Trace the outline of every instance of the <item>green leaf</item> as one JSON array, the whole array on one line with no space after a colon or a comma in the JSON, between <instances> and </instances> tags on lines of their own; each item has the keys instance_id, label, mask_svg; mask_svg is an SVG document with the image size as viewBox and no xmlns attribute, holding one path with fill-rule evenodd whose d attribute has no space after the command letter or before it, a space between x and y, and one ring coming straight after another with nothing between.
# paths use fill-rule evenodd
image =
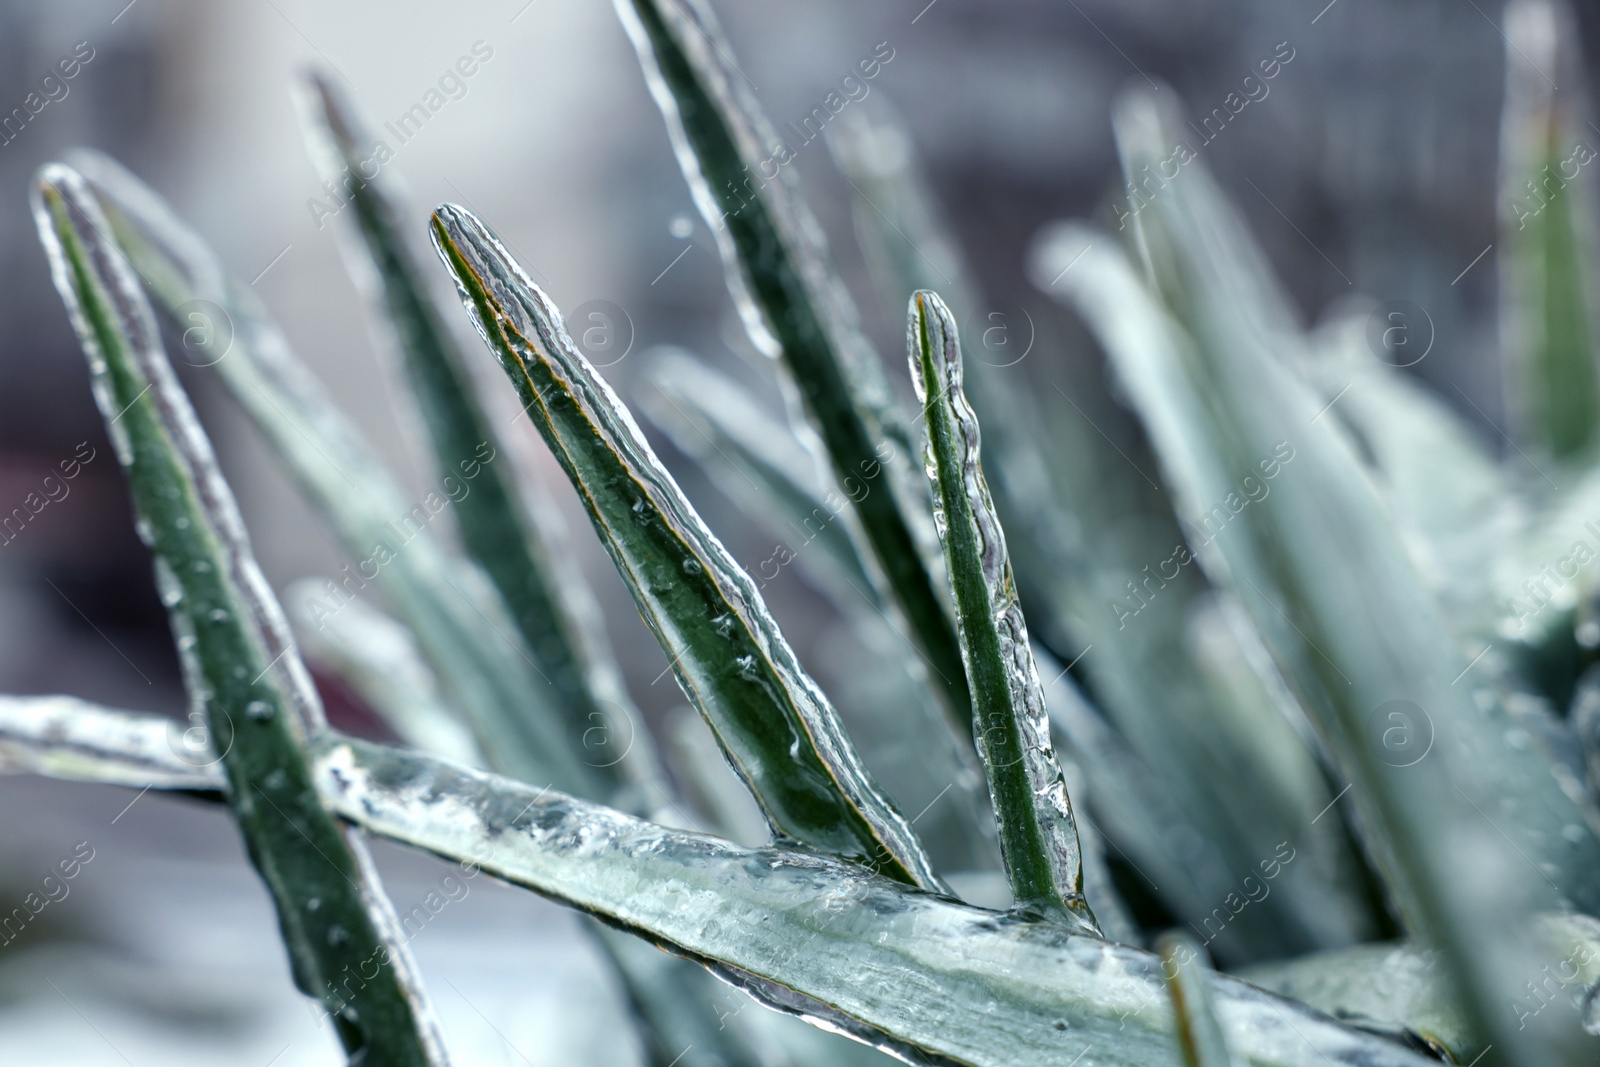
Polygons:
<instances>
[{"instance_id":1,"label":"green leaf","mask_svg":"<svg viewBox=\"0 0 1600 1067\"><path fill-rule=\"evenodd\" d=\"M705 717L776 830L835 854L855 858L915 885L939 885L911 827L871 781L825 696L803 670L750 579L700 519L652 451L626 408L571 344L558 312L481 222L464 209L446 205L435 213L432 232L439 254L453 275L475 326L508 374L534 423L575 486L599 535L666 654L683 689Z\"/></svg>"},{"instance_id":2,"label":"green leaf","mask_svg":"<svg viewBox=\"0 0 1600 1067\"><path fill-rule=\"evenodd\" d=\"M1229 1067L1234 1062L1214 1012L1208 979L1211 969L1202 947L1189 936L1180 932L1164 934L1158 941L1157 948L1176 1023L1178 1041L1186 1067Z\"/></svg>"},{"instance_id":3,"label":"green leaf","mask_svg":"<svg viewBox=\"0 0 1600 1067\"><path fill-rule=\"evenodd\" d=\"M929 688L913 646L881 610L883 604L839 515L851 506L839 489L819 487L814 462L797 439L772 432L777 420L745 389L683 353L655 350L649 356L653 389L644 391L644 408L681 450L695 457L747 516L770 531L779 542L751 573L762 587L791 562L832 601L849 631L829 636L830 691L870 772L903 810L920 812L916 827L939 871L999 871L999 856L986 789L968 725L956 726Z\"/></svg>"},{"instance_id":4,"label":"green leaf","mask_svg":"<svg viewBox=\"0 0 1600 1067\"><path fill-rule=\"evenodd\" d=\"M227 277L213 254L146 186L106 157L84 155L88 175L107 210L112 235L168 312L183 323L195 314L214 316L218 350L204 353L234 397L264 433L307 495L319 506L356 562L346 566L305 609L316 626L342 612L375 582L421 644L481 746L501 771L584 795L603 795L599 776L590 764L568 758L565 726L551 714L548 682L541 678L501 600L477 567L449 553L434 536L427 502L411 502L369 444L326 395L247 287Z\"/></svg>"},{"instance_id":5,"label":"green leaf","mask_svg":"<svg viewBox=\"0 0 1600 1067\"><path fill-rule=\"evenodd\" d=\"M1158 958L1148 953L1069 932L1059 924L1022 921L912 889L851 864L790 848L743 849L717 839L663 828L598 806L363 742L345 739L323 748L319 779L335 809L372 831L451 858L471 860L495 876L595 913L700 962L763 1002L894 1051L911 1062L1082 1067L1086 1052L1105 1067L1153 1067L1180 1063ZM1256 1067L1423 1067L1432 1061L1222 975L1209 980L1219 1020L1237 1056Z\"/></svg>"},{"instance_id":6,"label":"green leaf","mask_svg":"<svg viewBox=\"0 0 1600 1067\"><path fill-rule=\"evenodd\" d=\"M747 330L759 350L780 359L825 450L839 485L851 496L861 536L945 697L952 716L964 726L972 714L955 629L935 579L937 549L926 518L926 497L912 473L903 469L911 438L890 409L890 394L877 358L860 331L855 310L827 262L818 227L784 167L768 182L763 165L779 142L732 67L729 47L709 10L694 0L616 0L616 8L634 43L652 93L667 122L682 171L723 256L727 282ZM854 487L871 486L857 497Z\"/></svg>"},{"instance_id":7,"label":"green leaf","mask_svg":"<svg viewBox=\"0 0 1600 1067\"><path fill-rule=\"evenodd\" d=\"M132 490L140 536L154 553L163 602L167 604L192 702L225 774L227 794L252 861L272 897L297 986L333 1014L351 1063L442 1064L446 1055L360 837L342 830L320 804L301 745L324 725L320 703L289 637L281 612L251 554L241 519L198 421L172 371L136 274L106 236L110 227L81 177L67 167L52 165L42 170L33 190L34 214L56 283L88 358L94 393ZM358 989L335 989L344 973L385 961Z\"/></svg>"},{"instance_id":8,"label":"green leaf","mask_svg":"<svg viewBox=\"0 0 1600 1067\"><path fill-rule=\"evenodd\" d=\"M768 1005L894 1051L910 1062L1071 1067L1089 1052L1105 1067L1162 1067L1181 1063L1157 956L1068 932L1056 924L1027 922L931 895L808 851L779 847L746 849L700 834L665 828L609 809L419 754L329 735L314 755L323 802L369 832L418 847L580 908L702 963ZM1237 1056L1254 1067L1422 1067L1433 1061L1226 976L1207 977L1217 1017ZM14 737L42 698L0 698L0 740ZM164 732L165 719L102 709L115 736Z\"/></svg>"},{"instance_id":9,"label":"green leaf","mask_svg":"<svg viewBox=\"0 0 1600 1067\"><path fill-rule=\"evenodd\" d=\"M1238 306L1250 282L1214 251L1228 221L1207 210L1190 188L1208 188L1205 172L1190 168L1137 215L1143 250L1162 297L1188 329L1177 327L1100 235L1061 229L1048 240L1035 266L1038 279L1054 278L1071 256L1084 253L1082 268L1066 275L1077 305L1101 338L1160 452L1182 513L1194 527L1229 499L1242 502L1241 478L1295 457L1268 495L1243 506L1196 548L1209 573L1236 593L1331 751L1392 893L1410 929L1445 949L1475 1015L1493 1034L1498 1056L1582 1056L1574 1019L1550 1017L1524 1035L1509 1027L1499 1007L1506 983L1528 963L1520 932L1529 912L1554 905L1550 879L1585 908L1595 905L1597 844L1581 809L1563 792L1550 763L1494 699L1454 685L1470 665L1454 645L1385 518L1345 438L1316 421L1321 405L1280 358L1294 339L1259 327L1265 316ZM1126 105L1118 124L1133 167L1155 161L1168 139L1148 102ZM1486 868L1500 872L1493 881L1473 876Z\"/></svg>"},{"instance_id":10,"label":"green leaf","mask_svg":"<svg viewBox=\"0 0 1600 1067\"><path fill-rule=\"evenodd\" d=\"M499 462L483 463L484 447L502 455L508 451L476 392L467 361L444 322L412 249L400 199L382 170L367 178L374 144L332 79L313 73L306 91L311 140L325 176L348 187L350 216L363 244L346 258L378 305L377 317L389 326L433 444L437 476L461 492L452 509L466 554L479 565L498 591L548 687L535 689L549 707L542 712L566 723L568 748L615 791L630 784L636 789L664 781L642 715L629 698L598 619L593 597L576 568L555 565L551 531L538 519L553 503L525 500L509 456ZM594 751L597 740L627 733L627 744L613 751Z\"/></svg>"},{"instance_id":11,"label":"green leaf","mask_svg":"<svg viewBox=\"0 0 1600 1067\"><path fill-rule=\"evenodd\" d=\"M1363 871L1336 810L1318 820L1335 796L1294 724L1305 717L1270 679L1241 675L1230 694L1216 693L1192 636L1205 626L1210 590L1183 546L1186 539L1158 482L1159 468L1117 404L1077 369L1097 361L1049 332L1050 316L1007 303L984 303L919 168L912 140L873 96L860 111L852 107L829 126L830 146L856 191L856 228L899 323L909 294L919 288L937 288L964 322L991 308L982 321L1003 323L1009 343L1031 347L970 352L964 370L966 391L983 424L990 483L1032 629L1083 677L1085 687L1145 767L1133 780L1115 782L1091 760L1086 772L1125 798L1101 812L1094 797L1079 797L1160 889L1156 893L1175 916L1212 931L1220 903L1239 889L1238 871L1251 871L1287 844L1301 857L1287 872L1292 888L1271 895L1213 929L1214 951L1234 961L1346 944L1382 930L1382 918L1361 893ZM1120 839L1118 831L1132 828L1127 800L1149 790L1151 779L1160 780L1166 808L1156 831ZM1169 842L1179 833L1186 842L1183 862L1171 863Z\"/></svg>"},{"instance_id":12,"label":"green leaf","mask_svg":"<svg viewBox=\"0 0 1600 1067\"><path fill-rule=\"evenodd\" d=\"M1569 13L1546 0L1522 0L1506 8L1506 86L1501 135L1501 204L1502 323L1513 375L1524 436L1541 451L1559 459L1592 458L1600 416L1600 390L1594 356L1595 333L1592 302L1595 280L1593 246L1595 182L1582 168L1596 157L1578 113L1585 106L1582 92L1557 90L1557 82L1582 82L1581 72L1569 61L1565 43L1577 35Z\"/></svg>"},{"instance_id":13,"label":"green leaf","mask_svg":"<svg viewBox=\"0 0 1600 1067\"><path fill-rule=\"evenodd\" d=\"M1488 1050L1453 1001L1446 967L1438 952L1407 943L1380 943L1322 953L1245 969L1240 976L1260 987L1294 999L1320 1011L1372 1031L1387 1034L1433 1051L1443 1050L1456 1063L1471 1064ZM1537 916L1530 933L1545 966L1514 992L1506 1009L1520 1025L1539 1017L1555 998L1582 1000L1587 1018L1594 1018L1596 982L1600 982L1600 919L1576 914Z\"/></svg>"},{"instance_id":14,"label":"green leaf","mask_svg":"<svg viewBox=\"0 0 1600 1067\"><path fill-rule=\"evenodd\" d=\"M963 391L961 354L955 323L942 301L930 290L913 293L908 314L908 360L926 421L928 473L934 484L935 516L943 544L956 609L964 663L973 698L977 749L985 767L1013 897L1019 906L1067 918L1098 934L1099 928L1082 895L1082 864L1077 829L1060 767L1053 752L1044 700L1001 529L981 467L978 421Z\"/></svg>"}]
</instances>

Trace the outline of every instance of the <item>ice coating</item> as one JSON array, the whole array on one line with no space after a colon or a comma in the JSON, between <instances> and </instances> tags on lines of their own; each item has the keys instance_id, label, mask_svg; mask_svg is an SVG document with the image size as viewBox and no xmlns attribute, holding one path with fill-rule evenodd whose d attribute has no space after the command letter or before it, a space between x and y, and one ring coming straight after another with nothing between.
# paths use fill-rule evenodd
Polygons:
<instances>
[{"instance_id":1,"label":"ice coating","mask_svg":"<svg viewBox=\"0 0 1600 1067\"><path fill-rule=\"evenodd\" d=\"M57 778L143 788L222 791L225 783L220 766L213 758L197 764L184 758L172 745L173 731L183 729L182 720L120 712L67 696L27 697L0 697L0 769L7 773L34 773Z\"/></svg>"},{"instance_id":2,"label":"ice coating","mask_svg":"<svg viewBox=\"0 0 1600 1067\"><path fill-rule=\"evenodd\" d=\"M364 999L372 1018L341 1036L351 1054L366 1048L397 1063L444 1065L447 1061L431 1010L417 988L403 948L372 906L374 886L356 886L330 853L358 872L370 866L362 840L344 833L315 804L301 746L326 725L322 707L289 634L287 622L253 557L241 517L195 413L171 368L140 280L125 254L110 239L111 225L80 174L56 163L41 170L31 192L35 219L57 286L87 355L97 403L116 441L117 455L134 489L138 533L156 555L163 602L168 606L190 694L204 706L207 741L228 778L230 801L257 871L274 899L296 984L308 996L330 1001L320 981L337 970L352 934L327 947L314 943L319 923L301 918L298 898L308 887L341 880L353 889L327 912L358 928L350 951L380 947L397 960L391 981L376 981ZM234 744L245 723L229 710L248 700L244 710L254 720L250 744ZM302 809L299 823L283 811L309 802L314 815ZM202 626L215 643L208 654L196 634ZM326 869L305 867L306 853L315 852ZM267 726L280 702L289 713ZM257 806L257 795L270 802L272 814ZM198 603L184 602L192 587Z\"/></svg>"},{"instance_id":3,"label":"ice coating","mask_svg":"<svg viewBox=\"0 0 1600 1067\"><path fill-rule=\"evenodd\" d=\"M277 448L298 482L321 506L354 557L365 560L396 537L389 523L406 513L411 502L372 448L337 408L247 287L225 276L213 253L145 186L113 162L94 153L76 153L94 189L112 211L112 228L169 309L197 297L223 306L234 324L234 348L215 368L236 399ZM496 754L504 771L592 796L587 767L549 755L562 750L558 727L534 700L542 683L516 642L513 622L478 567L448 556L429 530L416 531L382 568L384 593L434 661L444 683L486 749Z\"/></svg>"},{"instance_id":4,"label":"ice coating","mask_svg":"<svg viewBox=\"0 0 1600 1067\"><path fill-rule=\"evenodd\" d=\"M366 831L428 851L600 916L709 968L769 1006L856 1038L913 1063L1135 1067L1171 1062L1177 1054L1159 959L1152 954L970 906L900 885L850 864L790 848L746 849L707 835L669 829L604 807L419 754L327 733L313 745L316 786L325 804ZM1422 1067L1434 1061L1229 977L1207 974L1216 1015L1241 1061L1263 1067ZM67 735L154 736L164 720L152 715L72 705L58 716ZM0 737L10 737L34 705L63 698L0 699ZM136 759L114 779L130 787L139 783ZM118 759L121 744L104 744L104 756ZM190 770L198 787L207 777Z\"/></svg>"},{"instance_id":5,"label":"ice coating","mask_svg":"<svg viewBox=\"0 0 1600 1067\"><path fill-rule=\"evenodd\" d=\"M997 1067L1023 1062L1056 1067L1141 1067L1173 1061L1177 1053L1159 959L1149 953L951 901L806 851L782 848L745 849L706 835L672 830L593 804L369 743L329 737L317 755L319 790L328 804L369 831L460 861L475 863L493 875L610 920L708 966L764 1003L855 1038L912 1063L945 1062ZM1268 1067L1419 1067L1435 1062L1225 976L1209 975L1217 1015L1242 1062Z\"/></svg>"},{"instance_id":6,"label":"ice coating","mask_svg":"<svg viewBox=\"0 0 1600 1067\"><path fill-rule=\"evenodd\" d=\"M456 280L476 328L517 385L534 421L582 496L595 527L662 646L682 687L716 732L726 752L777 830L831 851L887 865L918 885L941 885L910 825L873 783L826 697L800 665L752 581L694 510L652 450L626 406L573 346L559 312L482 223L464 209L448 204L434 214L433 241Z\"/></svg>"},{"instance_id":7,"label":"ice coating","mask_svg":"<svg viewBox=\"0 0 1600 1067\"><path fill-rule=\"evenodd\" d=\"M1008 872L1018 905L1063 910L1098 934L1100 930L1082 895L1082 860L1077 830L1062 770L1054 755L1046 706L999 521L980 464L980 438L977 418L964 393L959 342L953 317L938 295L922 290L912 296L908 319L908 355L917 394L927 415L926 467L931 481L955 599L963 659L973 691L977 745L987 773Z\"/></svg>"},{"instance_id":8,"label":"ice coating","mask_svg":"<svg viewBox=\"0 0 1600 1067\"><path fill-rule=\"evenodd\" d=\"M726 280L748 333L759 349L782 360L784 393L792 429L833 482L848 483L883 445L890 447L883 493L873 492L845 511L841 521L861 546L863 562L894 595L886 611L900 615L923 654L937 669L928 676L953 719L964 727L970 717L970 701L961 674L946 668L960 658L952 625L938 597L942 561L922 482L910 468L913 437L898 414L875 351L861 330L857 310L829 261L822 229L802 197L792 167L781 167L769 178L762 163L780 142L749 90L713 13L700 0L616 0L615 6L636 49L651 92L662 112L685 179L723 258Z\"/></svg>"}]
</instances>

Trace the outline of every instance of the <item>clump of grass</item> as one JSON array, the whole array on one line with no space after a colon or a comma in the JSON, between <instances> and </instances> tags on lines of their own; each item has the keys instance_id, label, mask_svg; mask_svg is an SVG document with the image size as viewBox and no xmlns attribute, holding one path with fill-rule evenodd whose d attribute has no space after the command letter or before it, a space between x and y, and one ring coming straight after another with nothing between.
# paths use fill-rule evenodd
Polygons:
<instances>
[{"instance_id":1,"label":"clump of grass","mask_svg":"<svg viewBox=\"0 0 1600 1067\"><path fill-rule=\"evenodd\" d=\"M957 322L979 299L898 131L856 114L835 133L835 158L865 195L859 231L906 335L919 412L900 411L789 172L753 189L743 178L773 141L708 10L687 0L617 0L746 324L798 402L792 439L741 389L683 355L659 364L661 427L728 480L759 522L823 519L796 563L882 661L875 723L850 722L800 664L759 589L699 516L620 399L572 343L560 313L480 218L446 204L426 231L476 330L571 483L705 729L652 743L534 486L513 467L442 307L431 298L420 222L377 178L352 186L352 246L418 398L440 478L470 478L451 537L422 524L395 549L386 522L407 509L392 475L306 371L255 299L156 196L109 160L87 154L40 172L37 221L156 564L204 744L175 742L172 721L50 697L0 699L0 761L7 769L195 793L227 804L274 899L299 988L327 1005L353 1063L445 1063L446 1053L361 841L373 833L473 866L589 913L653 1063L835 1063L894 1055L912 1063L1374 1065L1591 1063L1600 1029L1600 843L1596 580L1569 541L1600 498L1587 181L1570 180L1536 212L1506 212L1506 338L1526 448L1559 478L1523 479L1496 461L1447 407L1379 358L1358 315L1303 329L1230 205L1195 162L1135 213L1127 245L1081 222L1043 232L1031 263L1041 291L1070 305L1094 332L1145 432L1156 477L1130 485L1114 443L1077 429L1015 369L963 358ZM308 643L388 720L404 744L387 746L331 732L200 427L163 352L153 308L215 307L234 327L216 370L354 555L373 559L389 617L363 601L316 617ZM1528 72L1558 60L1562 8L1521 0L1511 10L1503 168L1509 197L1538 176L1574 131L1570 102ZM1167 156L1178 121L1140 92L1119 102L1114 124L1130 181ZM349 105L317 78L305 93L318 154L333 173L366 157L367 141ZM738 847L741 817L707 752L718 750L772 831L769 845ZM812 1027L714 1011L711 974ZM986 876L1004 876L1010 908L971 904ZM905 816L939 782L937 816ZM339 976L375 959L378 977L353 985Z\"/></svg>"}]
</instances>

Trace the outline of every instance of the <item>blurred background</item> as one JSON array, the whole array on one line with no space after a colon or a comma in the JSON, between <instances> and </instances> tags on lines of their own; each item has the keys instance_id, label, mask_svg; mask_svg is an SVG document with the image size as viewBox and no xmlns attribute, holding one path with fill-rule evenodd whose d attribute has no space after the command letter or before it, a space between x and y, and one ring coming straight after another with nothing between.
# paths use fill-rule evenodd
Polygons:
<instances>
[{"instance_id":1,"label":"blurred background","mask_svg":"<svg viewBox=\"0 0 1600 1067\"><path fill-rule=\"evenodd\" d=\"M51 285L26 202L31 172L69 147L88 144L116 156L171 200L268 304L301 354L420 494L429 481L404 389L340 259L343 225L306 152L290 86L307 64L330 70L381 135L469 54L480 63L384 169L409 189L420 240L426 208L455 200L489 220L563 309L604 314L605 375L631 402L663 345L687 347L778 404L772 377L738 327L709 235L691 202L631 48L609 4L568 0L361 3L251 0L223 6L182 0L63 0L47 5L0 2L0 117L19 107L62 57L81 61L64 94L0 135L0 505L8 513L66 458L94 453L70 489L0 548L0 692L66 692L115 705L180 715L184 705L169 631L68 322ZM1425 306L1438 332L1433 357L1414 368L1496 442L1503 413L1496 333L1495 188L1504 44L1493 0L1039 0L781 4L749 0L717 8L751 88L774 125L801 121L863 57L890 55L855 108L893 108L908 127L992 310L1012 316L1026 304L1033 346L1016 373L1063 384L1084 416L1132 450L1142 447L1132 420L1103 386L1100 356L1079 325L1031 292L1023 262L1035 230L1058 217L1090 216L1115 229L1118 180L1109 117L1113 96L1132 80L1174 93L1198 122L1270 57L1282 70L1203 150L1203 159L1248 220L1308 322L1353 293ZM47 868L85 841L94 853L63 899L0 953L0 1063L337 1063L336 1041L292 991L268 904L221 813L183 801L31 779L0 779L0 910L23 898ZM638 1059L604 1023L619 1000L564 912L482 878L413 943L463 1063L619 1063ZM350 563L204 369L186 368L185 379L220 452L268 576L278 588ZM641 707L655 717L682 703L663 661L554 466L534 440ZM895 383L904 383L900 321L884 309L852 237L852 191L820 141L799 151L795 166ZM829 688L827 603L790 568L766 590L786 633ZM752 568L772 547L690 463L658 437L658 450L737 558ZM438 884L444 866L381 845L377 852L400 910ZM592 1043L555 1047L540 1022L582 1011L594 1016ZM329 683L336 724L369 729L360 709ZM1588 55L1600 55L1600 12L1578 5Z\"/></svg>"}]
</instances>

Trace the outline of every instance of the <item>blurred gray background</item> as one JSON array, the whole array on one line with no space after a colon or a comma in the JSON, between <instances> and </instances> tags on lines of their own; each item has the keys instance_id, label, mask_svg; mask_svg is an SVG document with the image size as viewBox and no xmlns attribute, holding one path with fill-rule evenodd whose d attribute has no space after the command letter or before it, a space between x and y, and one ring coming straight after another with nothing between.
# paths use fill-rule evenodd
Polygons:
<instances>
[{"instance_id":1,"label":"blurred gray background","mask_svg":"<svg viewBox=\"0 0 1600 1067\"><path fill-rule=\"evenodd\" d=\"M0 692L61 692L175 715L182 702L171 641L79 354L35 238L26 195L31 172L72 145L89 144L121 159L176 204L271 307L297 348L417 489L429 480L403 394L339 256L340 218L320 224L312 203L326 196L305 150L289 86L307 63L331 68L375 128L405 113L475 44L493 54L385 169L409 188L420 238L426 209L445 199L469 206L492 224L564 309L603 299L624 308L632 329L630 355L605 371L626 398L643 383L652 345L685 345L770 393L770 381L736 327L715 253L685 189L632 51L609 4L590 0L359 3L287 0L10 3L0 3L0 116L10 112L81 41L94 51L77 78L0 149L0 511L9 511L83 441L98 451L69 492L0 549ZM1294 59L1202 155L1252 227L1308 319L1352 292L1426 305L1439 329L1436 355L1417 368L1494 438L1502 414L1493 322L1496 270L1491 245L1502 60L1499 5L1488 0L1035 0L784 4L751 0L717 9L759 100L774 123L800 119L882 41L894 54L869 89L903 115L990 300L1028 293L1023 256L1035 229L1056 217L1109 215L1117 184L1108 108L1120 87L1147 80L1205 114L1284 45ZM335 1043L292 994L269 912L224 818L181 801L17 779L0 779L0 908L8 909L81 840L96 851L64 899L0 955L0 1063L336 1063ZM624 1063L637 1054L606 1035L616 998L558 910L483 880L414 945L466 1063ZM241 502L268 577L278 586L349 562L201 369L185 375ZM901 380L900 324L880 309L851 236L849 189L820 145L800 151L796 166L895 381ZM660 656L569 496L563 495L574 543L602 598L637 701L654 715L678 702ZM1099 387L1099 354L1064 316L1029 363L1077 381L1100 426L1132 436L1131 421ZM664 442L659 450L738 558L753 564L769 546ZM822 601L788 572L773 587L776 612L805 659L829 633ZM439 865L386 848L379 853L401 910L446 873ZM596 1016L594 1047L552 1048L538 1021L582 1009ZM1600 55L1600 13L1580 5L1589 55ZM360 729L359 712L330 692L337 722ZM565 489L545 456L546 484Z\"/></svg>"}]
</instances>

